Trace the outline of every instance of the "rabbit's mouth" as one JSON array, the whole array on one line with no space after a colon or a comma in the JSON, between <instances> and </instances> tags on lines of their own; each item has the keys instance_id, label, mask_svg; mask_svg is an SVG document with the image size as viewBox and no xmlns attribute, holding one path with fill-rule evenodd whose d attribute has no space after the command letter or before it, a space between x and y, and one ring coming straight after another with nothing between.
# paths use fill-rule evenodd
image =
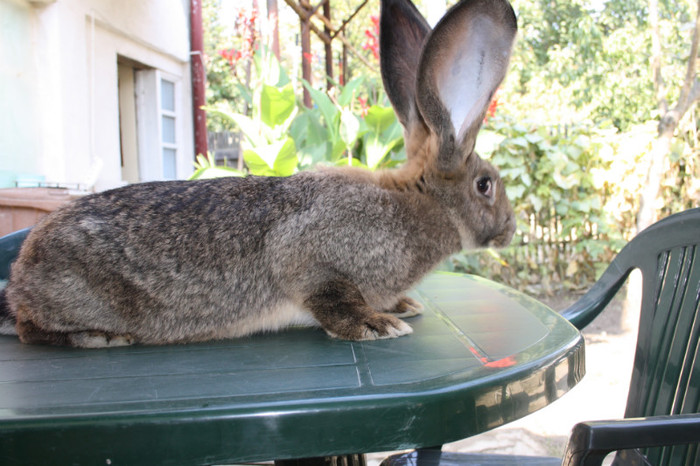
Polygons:
<instances>
[{"instance_id":1,"label":"rabbit's mouth","mask_svg":"<svg viewBox=\"0 0 700 466\"><path fill-rule=\"evenodd\" d=\"M499 248L503 248L509 245L515 232L516 226L515 220L513 215L509 215L501 232L491 238L487 242L487 247Z\"/></svg>"},{"instance_id":2,"label":"rabbit's mouth","mask_svg":"<svg viewBox=\"0 0 700 466\"><path fill-rule=\"evenodd\" d=\"M492 248L503 248L509 245L513 236L513 232L505 232L500 234L488 241L487 247Z\"/></svg>"}]
</instances>

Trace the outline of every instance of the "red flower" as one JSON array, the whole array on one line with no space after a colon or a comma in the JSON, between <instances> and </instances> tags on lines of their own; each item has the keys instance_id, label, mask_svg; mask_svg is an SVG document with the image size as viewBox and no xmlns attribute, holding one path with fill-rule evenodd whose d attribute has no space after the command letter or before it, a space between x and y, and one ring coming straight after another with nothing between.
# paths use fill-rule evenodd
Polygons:
<instances>
[{"instance_id":1,"label":"red flower","mask_svg":"<svg viewBox=\"0 0 700 466\"><path fill-rule=\"evenodd\" d=\"M360 109L361 117L363 118L367 116L370 107L369 106L367 102L367 99L361 98L363 97L358 97L358 101L360 104Z\"/></svg>"},{"instance_id":2,"label":"red flower","mask_svg":"<svg viewBox=\"0 0 700 466\"><path fill-rule=\"evenodd\" d=\"M227 49L222 49L218 51L219 56L226 60L229 64L234 70L237 63L242 57L242 53L240 51L233 48Z\"/></svg>"},{"instance_id":3,"label":"red flower","mask_svg":"<svg viewBox=\"0 0 700 466\"><path fill-rule=\"evenodd\" d=\"M488 119L494 117L498 106L499 105L498 96L498 90L497 90L494 95L485 115L484 119L484 123L486 123Z\"/></svg>"},{"instance_id":4,"label":"red flower","mask_svg":"<svg viewBox=\"0 0 700 466\"><path fill-rule=\"evenodd\" d=\"M248 10L244 8L238 9L238 16L236 22L236 29L238 34L243 40L243 45L241 49L241 54L243 58L249 58L253 56L255 50L257 49L259 36L257 27L258 15L257 9Z\"/></svg>"},{"instance_id":5,"label":"red flower","mask_svg":"<svg viewBox=\"0 0 700 466\"><path fill-rule=\"evenodd\" d=\"M371 16L372 27L367 29L364 31L366 39L362 46L363 50L370 50L375 58L375 59L379 59L379 16Z\"/></svg>"},{"instance_id":6,"label":"red flower","mask_svg":"<svg viewBox=\"0 0 700 466\"><path fill-rule=\"evenodd\" d=\"M498 97L496 96L492 101L489 106L487 112L488 116L491 117L495 116L496 111L498 104Z\"/></svg>"}]
</instances>

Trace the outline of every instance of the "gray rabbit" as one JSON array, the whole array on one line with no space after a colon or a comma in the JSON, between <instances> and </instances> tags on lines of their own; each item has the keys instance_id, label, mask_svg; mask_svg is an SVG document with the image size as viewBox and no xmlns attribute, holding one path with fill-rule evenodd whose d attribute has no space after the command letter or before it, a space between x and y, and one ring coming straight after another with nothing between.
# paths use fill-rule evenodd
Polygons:
<instances>
[{"instance_id":1,"label":"gray rabbit","mask_svg":"<svg viewBox=\"0 0 700 466\"><path fill-rule=\"evenodd\" d=\"M410 0L383 0L381 11L381 71L386 90L403 126L408 160L402 168L374 173L352 168L327 168L282 178L254 177L136 184L84 197L44 218L29 234L13 267L5 296L0 295L0 324L12 324L22 342L94 347L130 344L166 344L221 339L280 329L292 325L319 325L332 337L350 340L393 338L411 333L413 328L398 318L418 314L420 305L403 294L450 254L463 249L508 245L515 229L514 216L497 171L474 152L475 139L492 96L505 75L517 27L514 12L506 0L462 0L445 15L433 32Z\"/></svg>"}]
</instances>

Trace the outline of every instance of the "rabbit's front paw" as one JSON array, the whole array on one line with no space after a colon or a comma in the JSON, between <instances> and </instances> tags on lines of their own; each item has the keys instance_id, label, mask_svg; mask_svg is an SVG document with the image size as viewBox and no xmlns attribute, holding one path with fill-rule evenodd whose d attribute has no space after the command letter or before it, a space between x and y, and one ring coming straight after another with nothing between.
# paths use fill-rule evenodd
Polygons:
<instances>
[{"instance_id":1,"label":"rabbit's front paw","mask_svg":"<svg viewBox=\"0 0 700 466\"><path fill-rule=\"evenodd\" d=\"M402 318L412 317L421 314L423 308L422 304L415 300L406 296L402 296L399 300L397 304L391 309L386 311Z\"/></svg>"},{"instance_id":2,"label":"rabbit's front paw","mask_svg":"<svg viewBox=\"0 0 700 466\"><path fill-rule=\"evenodd\" d=\"M337 280L325 283L309 296L305 302L314 317L330 336L346 340L372 340L390 338L394 338L412 333L414 329L393 315L378 312L368 306L358 289L353 283L343 280Z\"/></svg>"},{"instance_id":3,"label":"rabbit's front paw","mask_svg":"<svg viewBox=\"0 0 700 466\"><path fill-rule=\"evenodd\" d=\"M352 321L345 321L340 325L336 324L324 326L324 329L331 337L345 340L360 341L395 338L413 333L412 327L401 320L391 315L378 313L375 312Z\"/></svg>"},{"instance_id":4,"label":"rabbit's front paw","mask_svg":"<svg viewBox=\"0 0 700 466\"><path fill-rule=\"evenodd\" d=\"M361 337L357 340L370 340L394 338L413 333L412 327L394 316L390 315L376 313L367 317L361 328Z\"/></svg>"}]
</instances>

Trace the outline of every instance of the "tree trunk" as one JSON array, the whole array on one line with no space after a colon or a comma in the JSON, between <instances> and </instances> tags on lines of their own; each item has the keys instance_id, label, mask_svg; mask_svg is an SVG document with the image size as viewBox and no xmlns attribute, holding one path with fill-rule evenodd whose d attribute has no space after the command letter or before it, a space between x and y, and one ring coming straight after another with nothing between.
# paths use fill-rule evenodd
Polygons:
<instances>
[{"instance_id":1,"label":"tree trunk","mask_svg":"<svg viewBox=\"0 0 700 466\"><path fill-rule=\"evenodd\" d=\"M311 45L310 38L311 22L309 9L302 4L301 7L306 14L306 19L302 19L300 23L301 48L302 56L302 78L311 84ZM304 105L308 108L312 108L312 103L311 96L308 90L304 86L303 97Z\"/></svg>"},{"instance_id":2,"label":"tree trunk","mask_svg":"<svg viewBox=\"0 0 700 466\"><path fill-rule=\"evenodd\" d=\"M325 44L325 66L326 72L327 90L330 91L333 86L333 54L331 41ZM330 0L326 0L323 6L323 14L330 22L331 18L331 9ZM331 29L326 25L324 25L324 32L330 37L332 33Z\"/></svg>"},{"instance_id":3,"label":"tree trunk","mask_svg":"<svg viewBox=\"0 0 700 466\"><path fill-rule=\"evenodd\" d=\"M695 25L693 31L685 77L677 103L671 108L666 100L667 86L662 74L663 56L659 21L658 0L649 0L649 20L652 37L652 45L651 70L659 112L662 116L658 126L657 137L648 156L648 163L645 184L640 195L639 204L636 221L636 233L638 234L657 220L657 209L665 159L670 154L675 131L684 115L700 97L700 85L697 80L696 65L700 35L700 0L697 1ZM641 273L631 276L627 286L626 300L623 306L622 325L626 331L635 331L638 325L642 287Z\"/></svg>"},{"instance_id":4,"label":"tree trunk","mask_svg":"<svg viewBox=\"0 0 700 466\"><path fill-rule=\"evenodd\" d=\"M658 0L649 0L649 20L652 37L652 45L651 70L659 111L662 116L658 126L658 133L657 138L649 155L649 159L645 186L640 196L640 201L636 224L637 234L656 221L656 209L662 176L663 164L664 160L670 153L674 134L680 121L695 102L700 96L700 87L696 75L696 65L700 35L700 0L697 1L695 25L692 34L691 43L685 77L677 103L671 109L666 99L667 86L662 74L663 59L661 46L662 42L659 25Z\"/></svg>"},{"instance_id":5,"label":"tree trunk","mask_svg":"<svg viewBox=\"0 0 700 466\"><path fill-rule=\"evenodd\" d=\"M204 64L204 51L201 1L197 0L191 0L190 5L190 14L191 26L190 30L191 56L191 79L193 99L194 135L195 151L195 155L202 155L206 156L208 152L208 146L206 122L206 113L203 108L206 104L206 72Z\"/></svg>"},{"instance_id":6,"label":"tree trunk","mask_svg":"<svg viewBox=\"0 0 700 466\"><path fill-rule=\"evenodd\" d=\"M278 60L279 61L280 57L279 34L278 4L277 0L267 0L267 14L271 37L271 41L270 46L272 51Z\"/></svg>"},{"instance_id":7,"label":"tree trunk","mask_svg":"<svg viewBox=\"0 0 700 466\"><path fill-rule=\"evenodd\" d=\"M658 203L660 188L662 180L664 161L671 151L672 143L675 130L678 124L677 122L665 125L662 122L659 126L659 131L656 139L648 156L649 158L648 168L644 187L640 196L640 201L636 224L637 234L652 224L657 220Z\"/></svg>"}]
</instances>

